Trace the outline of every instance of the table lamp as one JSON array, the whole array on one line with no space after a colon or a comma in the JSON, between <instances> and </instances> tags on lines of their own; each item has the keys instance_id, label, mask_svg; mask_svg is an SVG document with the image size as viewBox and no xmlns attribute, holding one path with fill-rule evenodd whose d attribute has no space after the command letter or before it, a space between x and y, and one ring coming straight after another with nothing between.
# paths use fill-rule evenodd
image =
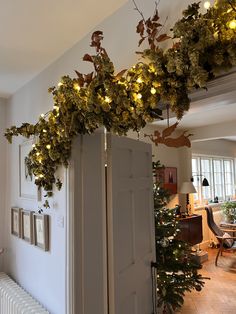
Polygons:
<instances>
[{"instance_id":1,"label":"table lamp","mask_svg":"<svg viewBox=\"0 0 236 314\"><path fill-rule=\"evenodd\" d=\"M189 201L189 194L192 193L197 193L197 192L192 182L183 182L181 186L180 191L179 193L184 194L186 194L186 208L187 214L190 214L191 208Z\"/></svg>"}]
</instances>

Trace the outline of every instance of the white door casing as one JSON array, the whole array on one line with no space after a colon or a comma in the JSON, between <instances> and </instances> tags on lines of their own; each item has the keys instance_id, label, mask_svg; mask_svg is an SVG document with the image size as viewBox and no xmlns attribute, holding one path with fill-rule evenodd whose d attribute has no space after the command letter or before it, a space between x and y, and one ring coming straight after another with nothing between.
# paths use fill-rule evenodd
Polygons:
<instances>
[{"instance_id":1,"label":"white door casing","mask_svg":"<svg viewBox=\"0 0 236 314\"><path fill-rule=\"evenodd\" d=\"M68 314L107 314L107 270L106 225L105 183L104 158L104 134L97 133L92 135L80 136L73 142L73 147L69 170L68 198L69 202L68 241L68 294L67 296L68 304L67 308Z\"/></svg>"}]
</instances>

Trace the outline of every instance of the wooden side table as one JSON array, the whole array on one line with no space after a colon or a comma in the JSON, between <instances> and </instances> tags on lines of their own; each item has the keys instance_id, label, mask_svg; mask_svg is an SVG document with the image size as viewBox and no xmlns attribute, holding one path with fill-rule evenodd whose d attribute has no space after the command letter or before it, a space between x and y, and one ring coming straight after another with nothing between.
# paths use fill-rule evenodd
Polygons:
<instances>
[{"instance_id":1,"label":"wooden side table","mask_svg":"<svg viewBox=\"0 0 236 314\"><path fill-rule=\"evenodd\" d=\"M193 246L194 245L201 243L203 239L202 226L202 216L200 215L190 215L192 216L188 216L185 218L178 218L178 223L180 231L178 235L177 236L178 239L186 242Z\"/></svg>"},{"instance_id":2,"label":"wooden side table","mask_svg":"<svg viewBox=\"0 0 236 314\"><path fill-rule=\"evenodd\" d=\"M190 215L192 216L188 216L185 218L179 218L178 220L180 232L177 236L177 239L181 240L186 242L192 246L201 243L203 239L202 226L202 216L200 215ZM204 251L198 250L195 252L191 253L191 258L196 262L199 264L203 263L204 261L208 260L208 253Z\"/></svg>"}]
</instances>

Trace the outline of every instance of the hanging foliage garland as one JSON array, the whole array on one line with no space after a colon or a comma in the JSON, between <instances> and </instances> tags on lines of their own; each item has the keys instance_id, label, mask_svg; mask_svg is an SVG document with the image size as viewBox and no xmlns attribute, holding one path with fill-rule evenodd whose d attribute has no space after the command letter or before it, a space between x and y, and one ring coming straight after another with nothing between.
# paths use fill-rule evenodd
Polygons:
<instances>
[{"instance_id":1,"label":"hanging foliage garland","mask_svg":"<svg viewBox=\"0 0 236 314\"><path fill-rule=\"evenodd\" d=\"M36 140L28 156L27 165L30 173L35 175L35 184L47 191L47 196L51 196L54 184L60 189L62 184L60 180L55 178L55 173L59 166L63 165L68 166L68 161L70 157L73 138L79 134L90 134L103 125L108 131L120 135L124 135L130 130L138 131L148 123L161 117L160 103L168 104L179 120L189 108L190 101L188 95L194 88L206 88L207 82L215 77L216 73L228 70L236 65L236 0L218 0L209 8L205 14L200 14L200 2L190 5L183 13L183 18L176 23L172 30L174 43L171 48L164 50L159 46L161 42L170 38L167 34L163 34L157 7L152 18L145 19L140 11L142 18L137 27L137 33L141 36L139 46L144 40L148 40L149 48L140 53L143 61L139 62L130 69L115 74L114 66L102 44L103 34L100 30L93 33L91 45L96 51L95 55L86 54L82 60L93 63L94 71L88 74L82 74L76 70L76 77L63 76L57 87L53 87L48 90L53 96L54 104L53 109L46 114L41 116L36 124L23 123L20 127L13 126L7 129L5 135L11 144L13 136L21 135L27 138L34 136Z\"/></svg>"}]
</instances>

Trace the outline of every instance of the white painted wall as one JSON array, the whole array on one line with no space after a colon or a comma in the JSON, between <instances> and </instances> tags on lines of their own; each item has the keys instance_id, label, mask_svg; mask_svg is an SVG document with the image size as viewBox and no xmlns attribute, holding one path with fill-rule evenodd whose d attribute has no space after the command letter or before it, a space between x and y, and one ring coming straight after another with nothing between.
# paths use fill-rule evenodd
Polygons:
<instances>
[{"instance_id":1,"label":"white painted wall","mask_svg":"<svg viewBox=\"0 0 236 314\"><path fill-rule=\"evenodd\" d=\"M0 184L0 248L4 247L4 233L3 229L4 223L5 201L6 189L5 191L6 184L5 186L6 170L6 141L4 137L3 136L6 125L6 102L5 100L0 98L0 179L1 177ZM4 256L0 255L0 270L2 269L3 257Z\"/></svg>"},{"instance_id":2,"label":"white painted wall","mask_svg":"<svg viewBox=\"0 0 236 314\"><path fill-rule=\"evenodd\" d=\"M50 252L46 253L10 235L10 206L21 206L27 209L36 210L40 204L35 201L19 198L19 183L18 176L19 172L18 149L22 139L17 137L12 145L7 145L7 174L6 178L7 196L5 211L5 246L8 250L4 256L4 269L11 275L27 290L36 298L46 306L52 314L62 314L66 313L66 238L66 229L58 226L57 219L62 217L67 218L65 184L62 191L55 194L53 201L54 207L44 212L50 214ZM57 84L63 74L75 75L73 70L77 69L85 73L91 71L90 65L81 61L83 55L87 52L94 52L89 48L90 38L91 33L26 85L15 93L8 101L7 112L7 126L19 125L23 122L36 122L39 115L43 112L47 112L52 106L52 97L47 93L48 87ZM138 36L135 36L136 23L141 19L137 12L133 10L133 4L130 0L126 5L95 28L104 31L104 45L115 64L117 71L129 67L137 61L138 57L134 53L137 49ZM184 149L179 149L173 155L173 149L159 146L155 151L156 159L160 159L166 166L178 166L178 178L182 181L185 164L185 154ZM177 20L176 11L179 18L182 11L191 1L160 1L159 9L163 22L168 15L167 27L172 24L171 20ZM140 1L136 2L147 17L152 14L155 6L153 0ZM6 162L2 161L0 171L4 171ZM173 204L177 203L179 199L174 199Z\"/></svg>"},{"instance_id":3,"label":"white painted wall","mask_svg":"<svg viewBox=\"0 0 236 314\"><path fill-rule=\"evenodd\" d=\"M51 209L43 212L50 215L50 251L46 252L10 234L10 207L14 206L18 206L28 210L37 211L42 202L20 198L19 195L19 164L18 160L19 152L19 144L23 141L19 137L13 144L8 146L8 160L9 166L7 170L7 196L5 216L5 246L7 249L4 255L4 270L11 275L14 279L37 299L53 314L64 314L66 303L65 297L66 279L66 229L59 226L57 222L61 217L66 219L66 200L65 185L60 193L57 192L51 202ZM62 169L60 176L65 183L65 176ZM18 112L19 117L22 114Z\"/></svg>"}]
</instances>

